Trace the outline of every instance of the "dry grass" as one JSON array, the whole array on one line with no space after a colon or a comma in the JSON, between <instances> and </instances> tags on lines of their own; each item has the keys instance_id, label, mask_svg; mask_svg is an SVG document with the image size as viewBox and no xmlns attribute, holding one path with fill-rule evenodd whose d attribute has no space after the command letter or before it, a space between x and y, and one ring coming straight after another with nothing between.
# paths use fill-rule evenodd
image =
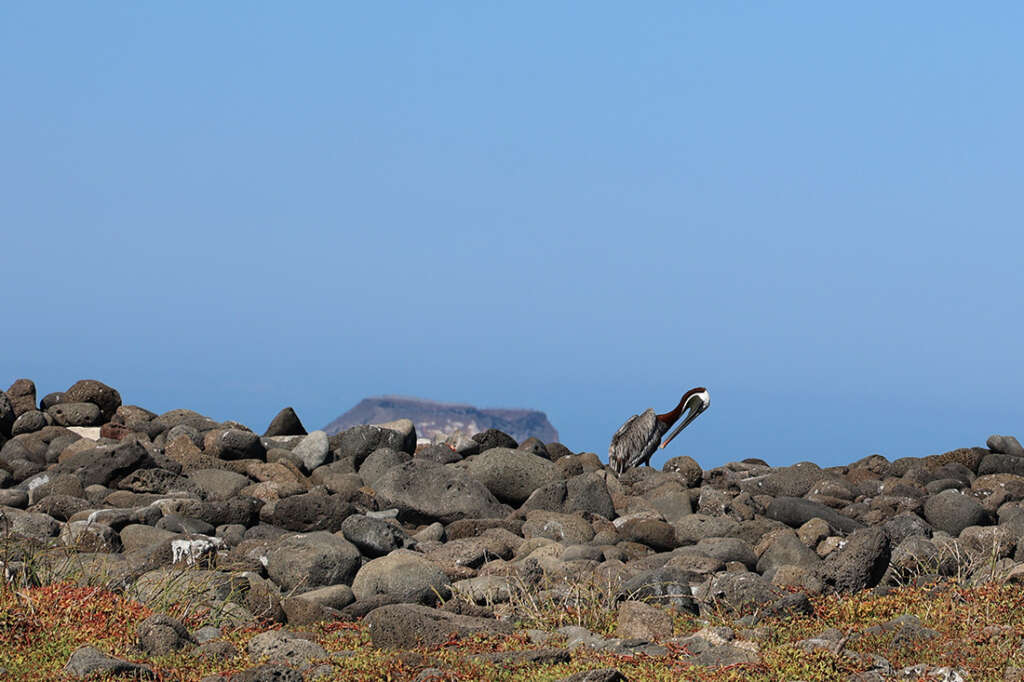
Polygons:
<instances>
[{"instance_id":1,"label":"dry grass","mask_svg":"<svg viewBox=\"0 0 1024 682\"><path fill-rule=\"evenodd\" d=\"M361 623L334 622L306 628L332 656L336 679L369 680L410 680L425 667L441 668L454 680L555 680L585 669L615 666L631 680L837 680L868 667L868 661L856 654L881 654L897 669L920 663L966 669L972 680L1001 680L1007 666L1024 666L1024 596L1019 586L993 584L970 588L948 584L919 587L905 586L881 597L867 592L851 597L821 597L814 599L815 616L765 620L758 625L762 662L713 670L692 666L684 649L670 645L667 657L619 656L577 648L568 664L501 666L475 657L483 653L537 648L522 634L496 639L483 637L451 642L446 647L398 652L374 649ZM153 611L141 604L109 590L65 584L31 587L8 584L0 590L0 662L12 680L62 680L62 668L75 648L87 643L115 656L154 666L160 680L198 680L207 674L238 671L255 665L242 653L227 662L206 662L188 653L149 659L135 649L135 627ZM581 624L605 635L613 630L616 617L614 603L602 586L580 585L566 592L530 600L525 593L517 596L522 626L550 630L564 624ZM895 642L891 634L856 636L865 629L904 614L917 615L925 627L939 631L939 639L908 644ZM852 635L843 654L820 650L808 653L795 644L830 627ZM728 625L741 634L744 627L719 614L709 622L677 613L674 636L683 637L707 625ZM207 614L186 604L164 604L193 628L202 623ZM226 630L224 637L244 653L247 641L265 627Z\"/></svg>"}]
</instances>

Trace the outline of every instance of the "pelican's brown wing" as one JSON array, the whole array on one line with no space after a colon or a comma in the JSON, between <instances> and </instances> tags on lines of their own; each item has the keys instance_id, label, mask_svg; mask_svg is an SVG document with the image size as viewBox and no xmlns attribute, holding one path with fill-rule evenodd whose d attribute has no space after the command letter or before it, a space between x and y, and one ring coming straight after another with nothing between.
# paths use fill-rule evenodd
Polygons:
<instances>
[{"instance_id":1,"label":"pelican's brown wing","mask_svg":"<svg viewBox=\"0 0 1024 682\"><path fill-rule=\"evenodd\" d=\"M657 448L664 430L660 426L654 410L649 408L644 413L630 417L626 422L613 436L609 450L609 463L616 472L620 474L628 469L647 462Z\"/></svg>"}]
</instances>

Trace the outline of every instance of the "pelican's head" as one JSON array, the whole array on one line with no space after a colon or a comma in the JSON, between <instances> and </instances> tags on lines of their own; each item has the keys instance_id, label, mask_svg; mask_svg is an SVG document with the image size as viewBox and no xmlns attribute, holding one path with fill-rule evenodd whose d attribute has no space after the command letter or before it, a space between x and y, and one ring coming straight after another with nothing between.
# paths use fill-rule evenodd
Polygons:
<instances>
[{"instance_id":1,"label":"pelican's head","mask_svg":"<svg viewBox=\"0 0 1024 682\"><path fill-rule=\"evenodd\" d=\"M707 389L703 387L698 387L690 390L683 397L682 401L683 409L688 411L682 421L668 437L664 440L660 446L662 448L666 447L669 443L674 438L699 415L709 407L710 403L710 398Z\"/></svg>"}]
</instances>

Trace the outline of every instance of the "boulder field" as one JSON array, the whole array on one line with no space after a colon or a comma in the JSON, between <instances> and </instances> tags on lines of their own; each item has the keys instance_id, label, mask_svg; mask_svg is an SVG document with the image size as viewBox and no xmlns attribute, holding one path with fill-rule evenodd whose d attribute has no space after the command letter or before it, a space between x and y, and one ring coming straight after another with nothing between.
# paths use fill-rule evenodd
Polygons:
<instances>
[{"instance_id":1,"label":"boulder field","mask_svg":"<svg viewBox=\"0 0 1024 682\"><path fill-rule=\"evenodd\" d=\"M753 458L705 470L691 457L670 458L660 470L644 466L615 476L598 455L532 439L520 443L498 430L419 447L411 420L353 427L335 435L306 430L292 408L282 410L262 436L237 422L219 422L185 408L159 414L123 402L118 391L96 380L81 380L64 391L38 397L32 381L21 378L0 395L0 528L6 544L2 566L9 580L68 581L120 590L147 604L177 596L210 606L223 626L272 621L296 624L363 618L377 647L433 646L461 633L512 633L523 590L559 595L581 582L608 584L620 606L621 637L603 637L582 628L563 628L571 644L655 656L666 628L659 605L700 615L727 610L756 624L759 614L800 613L812 608L807 595L845 593L948 576L970 580L1018 580L1024 570L1024 449L1012 436L991 436L984 447L965 447L941 454L894 459L873 454L844 466L822 467L808 461L778 468ZM154 650L195 640L172 619L163 616L146 625ZM318 656L279 632L252 646L287 648L296 660ZM725 644L722 661L757 660L751 652ZM79 667L98 655L85 650L72 662Z\"/></svg>"}]
</instances>

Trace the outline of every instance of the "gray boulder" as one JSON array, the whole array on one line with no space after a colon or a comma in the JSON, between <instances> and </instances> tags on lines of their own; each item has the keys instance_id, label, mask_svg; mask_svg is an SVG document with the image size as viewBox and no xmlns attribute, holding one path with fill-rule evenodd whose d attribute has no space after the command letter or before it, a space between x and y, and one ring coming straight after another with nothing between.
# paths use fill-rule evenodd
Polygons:
<instances>
[{"instance_id":1,"label":"gray boulder","mask_svg":"<svg viewBox=\"0 0 1024 682\"><path fill-rule=\"evenodd\" d=\"M892 545L897 545L907 538L915 536L931 538L933 531L932 527L918 515L911 512L903 512L887 520L882 524L882 528L889 534Z\"/></svg>"},{"instance_id":2,"label":"gray boulder","mask_svg":"<svg viewBox=\"0 0 1024 682\"><path fill-rule=\"evenodd\" d=\"M471 438L479 444L481 452L498 447L514 449L518 447L517 441L510 435L495 428L490 428L482 432L473 435Z\"/></svg>"},{"instance_id":3,"label":"gray boulder","mask_svg":"<svg viewBox=\"0 0 1024 682\"><path fill-rule=\"evenodd\" d=\"M676 533L677 541L682 545L694 544L706 537L727 537L734 536L740 530L740 523L728 517L717 517L700 514L689 514L672 523Z\"/></svg>"},{"instance_id":4,"label":"gray boulder","mask_svg":"<svg viewBox=\"0 0 1024 682\"><path fill-rule=\"evenodd\" d=\"M409 461L412 457L408 453L390 448L379 448L368 455L359 468L358 474L369 487L373 488L378 480L391 468ZM450 453L449 449L443 448Z\"/></svg>"},{"instance_id":5,"label":"gray boulder","mask_svg":"<svg viewBox=\"0 0 1024 682\"><path fill-rule=\"evenodd\" d=\"M307 435L306 430L292 407L285 407L273 418L264 434L264 437L302 435Z\"/></svg>"},{"instance_id":6,"label":"gray boulder","mask_svg":"<svg viewBox=\"0 0 1024 682\"><path fill-rule=\"evenodd\" d=\"M1024 448L1014 436L992 435L987 440L986 445L992 452L1016 456L1019 457L1024 457Z\"/></svg>"},{"instance_id":7,"label":"gray boulder","mask_svg":"<svg viewBox=\"0 0 1024 682\"><path fill-rule=\"evenodd\" d=\"M786 530L775 534L769 545L760 555L755 569L760 573L764 573L785 565L791 565L809 569L815 568L819 565L821 560L815 552L801 541L799 537L791 530Z\"/></svg>"},{"instance_id":8,"label":"gray boulder","mask_svg":"<svg viewBox=\"0 0 1024 682\"><path fill-rule=\"evenodd\" d=\"M882 529L874 527L859 530L850 535L842 547L826 557L821 569L821 576L824 583L839 592L851 593L878 585L889 565L891 555L889 535Z\"/></svg>"},{"instance_id":9,"label":"gray boulder","mask_svg":"<svg viewBox=\"0 0 1024 682\"><path fill-rule=\"evenodd\" d=\"M619 589L618 599L642 601L647 603L671 606L679 610L697 613L698 607L691 588L691 584L696 584L702 579L699 575L685 570L666 566L661 568L642 572L625 581Z\"/></svg>"},{"instance_id":10,"label":"gray boulder","mask_svg":"<svg viewBox=\"0 0 1024 682\"><path fill-rule=\"evenodd\" d=\"M1024 476L1024 457L1011 454L991 454L984 457L981 461L978 468L978 475L982 476L990 474L1012 474L1020 476Z\"/></svg>"},{"instance_id":11,"label":"gray boulder","mask_svg":"<svg viewBox=\"0 0 1024 682\"><path fill-rule=\"evenodd\" d=\"M122 403L121 396L117 390L97 380L80 380L71 386L65 393L64 400L69 403L92 403L100 409L102 422L109 422Z\"/></svg>"},{"instance_id":12,"label":"gray boulder","mask_svg":"<svg viewBox=\"0 0 1024 682\"><path fill-rule=\"evenodd\" d=\"M204 454L224 460L253 459L265 459L265 449L258 435L252 432L236 428L228 428L226 429L212 429L204 434L203 445Z\"/></svg>"},{"instance_id":13,"label":"gray boulder","mask_svg":"<svg viewBox=\"0 0 1024 682\"><path fill-rule=\"evenodd\" d=\"M863 528L863 524L839 513L825 505L801 498L795 497L778 497L769 504L765 514L768 518L776 520L786 524L793 528L798 528L812 518L821 518L836 530L845 534Z\"/></svg>"},{"instance_id":14,"label":"gray boulder","mask_svg":"<svg viewBox=\"0 0 1024 682\"><path fill-rule=\"evenodd\" d=\"M346 539L353 543L365 556L374 557L385 555L405 545L409 540L408 535L399 527L383 519L369 517L361 514L352 514L343 521L340 529Z\"/></svg>"},{"instance_id":15,"label":"gray boulder","mask_svg":"<svg viewBox=\"0 0 1024 682\"><path fill-rule=\"evenodd\" d=\"M42 540L59 535L61 523L47 514L25 511L8 507L0 507L0 535L15 534Z\"/></svg>"},{"instance_id":16,"label":"gray boulder","mask_svg":"<svg viewBox=\"0 0 1024 682\"><path fill-rule=\"evenodd\" d=\"M533 491L560 478L559 470L550 460L523 450L495 447L466 459L464 465L466 470L474 478L484 484L487 488L498 500L517 506L525 501Z\"/></svg>"},{"instance_id":17,"label":"gray boulder","mask_svg":"<svg viewBox=\"0 0 1024 682\"><path fill-rule=\"evenodd\" d=\"M90 676L129 675L136 679L154 679L155 675L151 667L133 663L104 654L92 646L82 646L75 650L71 655L63 670L72 677L83 679Z\"/></svg>"},{"instance_id":18,"label":"gray boulder","mask_svg":"<svg viewBox=\"0 0 1024 682\"><path fill-rule=\"evenodd\" d=\"M326 650L314 641L296 636L286 630L270 630L256 635L248 643L246 649L252 661L268 660L283 663L296 668L303 669L310 667L314 661L328 658Z\"/></svg>"},{"instance_id":19,"label":"gray boulder","mask_svg":"<svg viewBox=\"0 0 1024 682\"><path fill-rule=\"evenodd\" d=\"M700 486L703 476L703 471L699 464L691 457L687 456L677 456L666 461L662 469L663 472L679 474L688 488L695 488Z\"/></svg>"},{"instance_id":20,"label":"gray boulder","mask_svg":"<svg viewBox=\"0 0 1024 682\"><path fill-rule=\"evenodd\" d=\"M306 592L321 587L351 582L359 567L360 557L358 549L345 539L328 532L315 532L307 534L285 537L267 556L267 574L284 591Z\"/></svg>"},{"instance_id":21,"label":"gray boulder","mask_svg":"<svg viewBox=\"0 0 1024 682\"><path fill-rule=\"evenodd\" d=\"M977 525L987 525L990 521L989 514L977 500L954 490L946 490L928 498L924 505L924 517L935 528L943 531L956 538L964 528Z\"/></svg>"},{"instance_id":22,"label":"gray boulder","mask_svg":"<svg viewBox=\"0 0 1024 682\"><path fill-rule=\"evenodd\" d=\"M25 433L37 432L45 427L49 424L46 414L37 410L30 410L23 413L16 418L9 433L14 436Z\"/></svg>"},{"instance_id":23,"label":"gray boulder","mask_svg":"<svg viewBox=\"0 0 1024 682\"><path fill-rule=\"evenodd\" d=\"M439 646L453 637L462 638L472 637L479 634L506 635L514 633L514 626L509 623L496 621L492 619L460 615L424 606L409 604L396 604L375 608L362 621L367 626L373 646L380 648L406 649L418 646L433 647Z\"/></svg>"},{"instance_id":24,"label":"gray boulder","mask_svg":"<svg viewBox=\"0 0 1024 682\"><path fill-rule=\"evenodd\" d=\"M591 524L578 514L565 514L540 510L530 510L522 527L522 535L526 538L542 537L566 544L581 544L589 542L593 538L595 533Z\"/></svg>"},{"instance_id":25,"label":"gray boulder","mask_svg":"<svg viewBox=\"0 0 1024 682\"><path fill-rule=\"evenodd\" d=\"M326 462L330 450L328 437L325 431L317 430L304 437L295 447L292 451L293 455L301 461L306 471L311 471Z\"/></svg>"},{"instance_id":26,"label":"gray boulder","mask_svg":"<svg viewBox=\"0 0 1024 682\"><path fill-rule=\"evenodd\" d=\"M783 591L758 574L747 572L725 572L715 577L696 593L703 610L713 613L722 608L732 613L743 614L766 610L786 595Z\"/></svg>"},{"instance_id":27,"label":"gray boulder","mask_svg":"<svg viewBox=\"0 0 1024 682\"><path fill-rule=\"evenodd\" d=\"M747 543L737 538L720 538L705 538L699 541L695 547L697 551L725 562L736 562L744 564L748 570L753 570L759 561L753 550Z\"/></svg>"},{"instance_id":28,"label":"gray boulder","mask_svg":"<svg viewBox=\"0 0 1024 682\"><path fill-rule=\"evenodd\" d=\"M360 466L368 455L379 448L389 448L413 454L415 447L415 441L410 446L404 434L393 430L372 425L359 425L348 429L339 434L330 437L331 448L336 451L336 459L352 458L356 467Z\"/></svg>"},{"instance_id":29,"label":"gray boulder","mask_svg":"<svg viewBox=\"0 0 1024 682\"><path fill-rule=\"evenodd\" d=\"M34 382L29 379L22 378L14 381L6 393L14 412L14 416L17 417L27 412L36 410L36 388ZM0 398L1 404L4 398Z\"/></svg>"},{"instance_id":30,"label":"gray boulder","mask_svg":"<svg viewBox=\"0 0 1024 682\"><path fill-rule=\"evenodd\" d=\"M596 514L610 520L616 517L614 506L606 482L599 472L590 472L575 476L565 481L554 481L534 490L521 506L522 509L541 509L565 513L584 512Z\"/></svg>"},{"instance_id":31,"label":"gray boulder","mask_svg":"<svg viewBox=\"0 0 1024 682\"><path fill-rule=\"evenodd\" d=\"M198 469L187 472L187 478L194 486L200 490L205 498L213 500L226 500L236 497L241 490L253 482L246 476L235 472L219 469Z\"/></svg>"},{"instance_id":32,"label":"gray boulder","mask_svg":"<svg viewBox=\"0 0 1024 682\"><path fill-rule=\"evenodd\" d=\"M137 469L152 468L157 465L143 446L136 442L130 442L115 446L101 446L77 452L58 465L57 473L65 473L75 475L84 486L97 484L109 486Z\"/></svg>"},{"instance_id":33,"label":"gray boulder","mask_svg":"<svg viewBox=\"0 0 1024 682\"><path fill-rule=\"evenodd\" d=\"M765 475L746 479L740 482L740 490L752 495L759 494L764 494L776 497L801 497L809 492L813 485L826 476L816 464L808 462L802 462L791 466L779 468Z\"/></svg>"},{"instance_id":34,"label":"gray boulder","mask_svg":"<svg viewBox=\"0 0 1024 682\"><path fill-rule=\"evenodd\" d=\"M88 402L61 402L47 409L46 414L52 419L53 423L62 426L99 426L103 421L100 408L96 405Z\"/></svg>"},{"instance_id":35,"label":"gray boulder","mask_svg":"<svg viewBox=\"0 0 1024 682\"><path fill-rule=\"evenodd\" d=\"M326 495L314 492L289 496L277 501L266 510L261 511L261 521L289 530L300 532L327 531L334 532L341 529L343 521L349 516L357 512L355 508L340 495Z\"/></svg>"},{"instance_id":36,"label":"gray boulder","mask_svg":"<svg viewBox=\"0 0 1024 682\"><path fill-rule=\"evenodd\" d=\"M352 582L352 591L357 600L369 600L381 594L395 602L434 604L439 598L446 599L450 596L450 581L441 568L418 553L407 550L397 550L388 555L371 560L361 567Z\"/></svg>"},{"instance_id":37,"label":"gray boulder","mask_svg":"<svg viewBox=\"0 0 1024 682\"><path fill-rule=\"evenodd\" d=\"M513 511L509 507L500 503L483 484L464 472L448 466L422 460L414 459L401 465L389 469L377 482L376 490L378 503L383 508L398 508L400 520L418 523L429 523L436 520L446 524L464 518L503 518Z\"/></svg>"},{"instance_id":38,"label":"gray boulder","mask_svg":"<svg viewBox=\"0 0 1024 682\"><path fill-rule=\"evenodd\" d=\"M165 614L158 613L144 619L137 627L138 646L141 650L150 655L158 656L165 655L197 643L195 639L181 622Z\"/></svg>"}]
</instances>

